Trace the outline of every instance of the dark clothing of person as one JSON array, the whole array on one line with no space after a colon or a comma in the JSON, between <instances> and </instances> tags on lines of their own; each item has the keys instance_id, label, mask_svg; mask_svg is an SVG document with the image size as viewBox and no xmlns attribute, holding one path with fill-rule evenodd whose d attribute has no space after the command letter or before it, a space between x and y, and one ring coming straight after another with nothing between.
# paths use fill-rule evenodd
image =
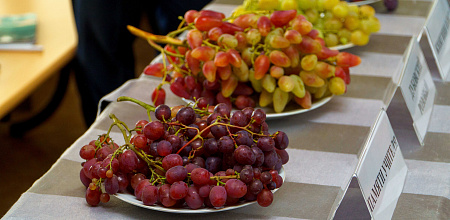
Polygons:
<instances>
[{"instance_id":1,"label":"dark clothing of person","mask_svg":"<svg viewBox=\"0 0 450 220\"><path fill-rule=\"evenodd\" d=\"M132 0L128 1L122 0L73 0L73 5L76 24L78 32L78 45L75 63L75 74L77 83L81 98L82 110L85 120L86 125L89 126L95 121L97 110L97 106L101 98L120 86L128 80L134 78L134 67L135 67L132 44L135 38L126 28L127 24L138 28L143 14L146 13L153 33L163 35L177 28L180 22L178 16L183 16L185 12L192 9L199 10L205 6L210 0L171 1L171 0L154 1Z\"/></svg>"}]
</instances>

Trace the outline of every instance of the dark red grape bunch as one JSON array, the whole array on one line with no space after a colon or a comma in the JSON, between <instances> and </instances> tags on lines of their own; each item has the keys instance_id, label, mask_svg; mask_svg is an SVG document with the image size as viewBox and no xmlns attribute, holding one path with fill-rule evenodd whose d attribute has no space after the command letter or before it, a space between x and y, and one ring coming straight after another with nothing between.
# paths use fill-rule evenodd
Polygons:
<instances>
[{"instance_id":1,"label":"dark red grape bunch","mask_svg":"<svg viewBox=\"0 0 450 220\"><path fill-rule=\"evenodd\" d=\"M194 106L176 106L171 108L163 104L155 107L129 97L120 97L117 101L132 101L144 107L148 113L154 112L157 120L145 119L137 121L134 128L127 126L111 113L110 117L114 121L107 133L103 134L80 149L80 155L84 160L80 174L81 181L86 187L86 202L95 207L101 202L108 202L111 194L132 192L144 205L160 205L166 207L187 207L191 209L214 208L235 204L240 202L255 201L265 208L273 202L273 190L282 186L284 180L279 174L283 166L290 158L286 150L290 142L285 132L280 131L270 134L264 111L248 107L232 113L230 107L223 103L212 106L200 98ZM125 144L119 145L110 138L109 133L116 126L123 134Z\"/></svg>"}]
</instances>

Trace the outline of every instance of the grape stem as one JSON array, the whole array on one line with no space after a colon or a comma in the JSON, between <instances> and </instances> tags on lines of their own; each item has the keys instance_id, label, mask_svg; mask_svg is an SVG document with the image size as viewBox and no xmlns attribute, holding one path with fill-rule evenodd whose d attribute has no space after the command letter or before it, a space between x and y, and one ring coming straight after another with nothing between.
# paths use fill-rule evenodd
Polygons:
<instances>
[{"instance_id":1,"label":"grape stem","mask_svg":"<svg viewBox=\"0 0 450 220\"><path fill-rule=\"evenodd\" d=\"M221 176L214 176L210 177L210 180L214 180L217 181L217 185L221 184L224 185L225 183L220 180L227 179L239 179L240 177L239 173L235 174L237 175Z\"/></svg>"},{"instance_id":2,"label":"grape stem","mask_svg":"<svg viewBox=\"0 0 450 220\"><path fill-rule=\"evenodd\" d=\"M130 142L130 137L127 136L126 131L126 125L121 121L113 114L110 114L109 116L113 121L113 125L116 125L121 131L125 141L126 142L125 145L131 149L133 151L141 158L145 161L146 161L149 166L153 166L158 169L164 172L165 173L166 172L165 169L160 166L154 161L150 160L149 158L145 156L134 147Z\"/></svg>"},{"instance_id":3,"label":"grape stem","mask_svg":"<svg viewBox=\"0 0 450 220\"><path fill-rule=\"evenodd\" d=\"M171 51L164 50L164 48L163 48L159 45L155 43L152 39L148 38L147 40L150 45L157 50L162 53L166 53L167 55L175 57L184 58L184 55L170 52Z\"/></svg>"},{"instance_id":4,"label":"grape stem","mask_svg":"<svg viewBox=\"0 0 450 220\"><path fill-rule=\"evenodd\" d=\"M210 43L208 40L203 40L203 43L208 46L214 48L215 48L216 52L220 50L220 47Z\"/></svg>"},{"instance_id":5,"label":"grape stem","mask_svg":"<svg viewBox=\"0 0 450 220\"><path fill-rule=\"evenodd\" d=\"M253 135L264 136L269 136L269 137L272 135L267 135L255 133L249 130L245 127L242 127L228 124L220 122L217 122L218 125L223 125L229 127L236 128L247 131L248 132Z\"/></svg>"},{"instance_id":6,"label":"grape stem","mask_svg":"<svg viewBox=\"0 0 450 220\"><path fill-rule=\"evenodd\" d=\"M140 37L146 39L150 39L155 42L180 46L186 46L186 42L176 38L160 35L156 35L142 30L130 25L128 25L127 28L131 33L138 37Z\"/></svg>"},{"instance_id":7,"label":"grape stem","mask_svg":"<svg viewBox=\"0 0 450 220\"><path fill-rule=\"evenodd\" d=\"M184 19L180 24L177 30L171 32L167 34L167 36L172 37L177 35L189 29L192 29L193 27L193 22L192 24L188 24L188 25L182 28L180 27L183 25L184 21Z\"/></svg>"},{"instance_id":8,"label":"grape stem","mask_svg":"<svg viewBox=\"0 0 450 220\"><path fill-rule=\"evenodd\" d=\"M93 143L96 145L96 149L95 149L96 151L101 148L102 148L102 144L105 142L107 142L108 144L107 138L109 138L109 131L107 134L101 135L99 136L98 140ZM101 142L100 140L103 135L104 138Z\"/></svg>"},{"instance_id":9,"label":"grape stem","mask_svg":"<svg viewBox=\"0 0 450 220\"><path fill-rule=\"evenodd\" d=\"M201 136L203 132L207 131L213 126L218 125L222 125L228 127L236 128L247 131L248 132L253 135L264 136L268 136L270 137L272 135L267 135L255 133L249 130L245 127L242 127L219 122L220 118L219 116L216 121L213 123L204 128L202 131L198 132L198 134L193 138L177 151L177 154L180 154L181 151L195 140L198 138L202 138Z\"/></svg>"},{"instance_id":10,"label":"grape stem","mask_svg":"<svg viewBox=\"0 0 450 220\"><path fill-rule=\"evenodd\" d=\"M204 109L194 108L194 106L198 105L198 100L195 96L194 98L194 102L193 105L192 103L188 103L188 105L190 105L192 104L192 107L194 109L195 113L202 115L200 116L208 115L211 113L208 111L209 103Z\"/></svg>"},{"instance_id":11,"label":"grape stem","mask_svg":"<svg viewBox=\"0 0 450 220\"><path fill-rule=\"evenodd\" d=\"M117 98L117 102L126 101L130 101L135 103L141 106L147 110L147 112L149 119L150 123L152 121L150 116L150 112L154 112L155 111L155 107L151 105L145 103L139 100L130 97L124 96L122 96Z\"/></svg>"},{"instance_id":12,"label":"grape stem","mask_svg":"<svg viewBox=\"0 0 450 220\"><path fill-rule=\"evenodd\" d=\"M235 148L238 148L238 146L234 138L231 138L235 146ZM228 126L226 127L227 129L227 131L230 137L232 137L232 135Z\"/></svg>"}]
</instances>

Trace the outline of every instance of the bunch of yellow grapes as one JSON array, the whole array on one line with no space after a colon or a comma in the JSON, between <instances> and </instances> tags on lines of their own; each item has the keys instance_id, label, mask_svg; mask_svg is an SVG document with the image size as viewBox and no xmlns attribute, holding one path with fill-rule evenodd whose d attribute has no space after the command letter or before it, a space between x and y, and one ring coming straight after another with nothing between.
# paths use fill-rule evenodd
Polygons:
<instances>
[{"instance_id":1,"label":"bunch of yellow grapes","mask_svg":"<svg viewBox=\"0 0 450 220\"><path fill-rule=\"evenodd\" d=\"M319 30L321 36L325 41L327 47L332 47L352 43L360 46L365 45L369 42L370 34L380 31L380 23L375 16L375 11L373 7L369 5L363 5L359 6L345 1L333 0L244 0L243 4L237 7L233 13L236 16L246 13L262 10L290 10L294 9L305 16L313 25L315 29Z\"/></svg>"}]
</instances>

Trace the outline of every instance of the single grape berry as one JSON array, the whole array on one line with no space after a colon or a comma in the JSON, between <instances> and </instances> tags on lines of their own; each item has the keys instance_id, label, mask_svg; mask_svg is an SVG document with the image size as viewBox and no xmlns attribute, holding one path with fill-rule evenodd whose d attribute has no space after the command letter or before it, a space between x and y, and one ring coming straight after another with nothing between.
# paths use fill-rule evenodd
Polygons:
<instances>
[{"instance_id":1,"label":"single grape berry","mask_svg":"<svg viewBox=\"0 0 450 220\"><path fill-rule=\"evenodd\" d=\"M197 107L201 109L206 109L208 105L208 100L206 98L202 97L200 97L197 101Z\"/></svg>"},{"instance_id":2,"label":"single grape berry","mask_svg":"<svg viewBox=\"0 0 450 220\"><path fill-rule=\"evenodd\" d=\"M274 149L275 145L275 140L270 137L262 137L258 139L257 143L257 147L263 151L270 151Z\"/></svg>"},{"instance_id":3,"label":"single grape berry","mask_svg":"<svg viewBox=\"0 0 450 220\"><path fill-rule=\"evenodd\" d=\"M211 203L214 207L220 207L224 205L227 199L227 193L226 189L222 186L214 186L211 190L209 195L209 199Z\"/></svg>"},{"instance_id":4,"label":"single grape berry","mask_svg":"<svg viewBox=\"0 0 450 220\"><path fill-rule=\"evenodd\" d=\"M225 185L225 188L227 192L227 196L229 197L238 199L244 196L247 192L247 185L243 182L241 180L235 179L231 179L227 181Z\"/></svg>"},{"instance_id":5,"label":"single grape berry","mask_svg":"<svg viewBox=\"0 0 450 220\"><path fill-rule=\"evenodd\" d=\"M282 131L279 131L274 138L275 143L275 147L280 150L283 150L287 148L289 144L289 140L287 134Z\"/></svg>"},{"instance_id":6,"label":"single grape berry","mask_svg":"<svg viewBox=\"0 0 450 220\"><path fill-rule=\"evenodd\" d=\"M239 163L245 165L251 165L255 163L256 159L255 155L251 149L251 148L245 145L240 145L234 152L234 159Z\"/></svg>"},{"instance_id":7,"label":"single grape berry","mask_svg":"<svg viewBox=\"0 0 450 220\"><path fill-rule=\"evenodd\" d=\"M191 185L188 189L187 196L186 194L185 201L186 203L190 209L197 209L201 208L204 202L204 198L199 195L199 190L197 186Z\"/></svg>"},{"instance_id":8,"label":"single grape berry","mask_svg":"<svg viewBox=\"0 0 450 220\"><path fill-rule=\"evenodd\" d=\"M229 106L223 103L220 103L216 105L214 109L214 112L218 113L219 115L223 117L225 116L229 118L230 117L231 109L228 107Z\"/></svg>"},{"instance_id":9,"label":"single grape berry","mask_svg":"<svg viewBox=\"0 0 450 220\"><path fill-rule=\"evenodd\" d=\"M167 182L171 184L179 181L183 181L187 176L187 171L185 167L181 166L175 166L167 170L167 171L165 175Z\"/></svg>"},{"instance_id":10,"label":"single grape berry","mask_svg":"<svg viewBox=\"0 0 450 220\"><path fill-rule=\"evenodd\" d=\"M134 174L131 178L130 182L132 189L133 189L137 188L136 187L139 183L140 182L145 179L146 179L146 176L144 174L140 173L138 173Z\"/></svg>"},{"instance_id":11,"label":"single grape berry","mask_svg":"<svg viewBox=\"0 0 450 220\"><path fill-rule=\"evenodd\" d=\"M240 177L241 181L247 184L251 183L253 180L254 175L253 174L253 170L247 169L242 169L242 171L240 173Z\"/></svg>"},{"instance_id":12,"label":"single grape berry","mask_svg":"<svg viewBox=\"0 0 450 220\"><path fill-rule=\"evenodd\" d=\"M191 178L194 183L198 185L203 185L208 184L208 183L210 180L209 171L203 168L195 168L191 173Z\"/></svg>"},{"instance_id":13,"label":"single grape berry","mask_svg":"<svg viewBox=\"0 0 450 220\"><path fill-rule=\"evenodd\" d=\"M156 140L160 138L164 135L164 126L161 122L157 121L153 121L145 125L143 130L144 134L148 139L152 140Z\"/></svg>"},{"instance_id":14,"label":"single grape berry","mask_svg":"<svg viewBox=\"0 0 450 220\"><path fill-rule=\"evenodd\" d=\"M179 136L175 135L168 135L170 136L166 137L166 141L170 142L172 146L172 152L175 153L182 147L181 142L181 140Z\"/></svg>"},{"instance_id":15,"label":"single grape berry","mask_svg":"<svg viewBox=\"0 0 450 220\"><path fill-rule=\"evenodd\" d=\"M219 151L223 153L231 153L233 152L235 148L234 147L234 143L231 137L229 136L222 136L217 143L218 151Z\"/></svg>"},{"instance_id":16,"label":"single grape berry","mask_svg":"<svg viewBox=\"0 0 450 220\"><path fill-rule=\"evenodd\" d=\"M170 198L177 200L183 199L187 194L188 192L188 187L186 183L182 181L177 181L179 182L174 182L170 187L169 194Z\"/></svg>"},{"instance_id":17,"label":"single grape berry","mask_svg":"<svg viewBox=\"0 0 450 220\"><path fill-rule=\"evenodd\" d=\"M273 201L273 194L270 190L266 189L264 189L258 194L257 199L257 201L260 206L265 207L269 206Z\"/></svg>"},{"instance_id":18,"label":"single grape berry","mask_svg":"<svg viewBox=\"0 0 450 220\"><path fill-rule=\"evenodd\" d=\"M86 145L82 147L80 151L80 157L86 160L90 160L90 159L94 158L96 150L95 152L95 146L91 145Z\"/></svg>"},{"instance_id":19,"label":"single grape berry","mask_svg":"<svg viewBox=\"0 0 450 220\"><path fill-rule=\"evenodd\" d=\"M175 166L182 166L183 164L183 160L181 156L177 154L170 154L163 158L162 162L162 166L165 170L169 170L171 168Z\"/></svg>"},{"instance_id":20,"label":"single grape berry","mask_svg":"<svg viewBox=\"0 0 450 220\"><path fill-rule=\"evenodd\" d=\"M213 173L217 173L220 169L222 165L222 159L219 157L208 157L205 162L205 167L209 172Z\"/></svg>"},{"instance_id":21,"label":"single grape berry","mask_svg":"<svg viewBox=\"0 0 450 220\"><path fill-rule=\"evenodd\" d=\"M149 179L143 179L145 180L141 180L136 187L134 192L136 199L141 200L142 196L142 194L144 187L148 186L146 185L151 185L151 182L150 184Z\"/></svg>"},{"instance_id":22,"label":"single grape berry","mask_svg":"<svg viewBox=\"0 0 450 220\"><path fill-rule=\"evenodd\" d=\"M266 113L264 111L260 109L257 109L253 111L252 117L254 120L256 124L261 125L264 121L265 123L266 117Z\"/></svg>"},{"instance_id":23,"label":"single grape berry","mask_svg":"<svg viewBox=\"0 0 450 220\"><path fill-rule=\"evenodd\" d=\"M138 158L136 154L131 150L126 150L120 155L119 160L120 168L122 171L127 173L130 172L138 167Z\"/></svg>"},{"instance_id":24,"label":"single grape berry","mask_svg":"<svg viewBox=\"0 0 450 220\"><path fill-rule=\"evenodd\" d=\"M92 206L97 206L100 202L101 192L99 188L97 187L96 189L92 190L89 188L86 189L86 193L85 196L87 203Z\"/></svg>"},{"instance_id":25,"label":"single grape berry","mask_svg":"<svg viewBox=\"0 0 450 220\"><path fill-rule=\"evenodd\" d=\"M204 145L205 152L211 155L216 153L219 149L218 148L218 144L215 138L210 138L205 140Z\"/></svg>"},{"instance_id":26,"label":"single grape berry","mask_svg":"<svg viewBox=\"0 0 450 220\"><path fill-rule=\"evenodd\" d=\"M176 120L185 125L189 125L194 123L196 119L196 115L194 109L190 107L183 107L177 112L176 116Z\"/></svg>"},{"instance_id":27,"label":"single grape berry","mask_svg":"<svg viewBox=\"0 0 450 220\"><path fill-rule=\"evenodd\" d=\"M143 130L145 125L149 123L148 122L147 120L138 120L140 121L136 122L135 129L136 129L136 133L140 134L144 134L143 133L142 129Z\"/></svg>"},{"instance_id":28,"label":"single grape berry","mask_svg":"<svg viewBox=\"0 0 450 220\"><path fill-rule=\"evenodd\" d=\"M114 194L118 192L119 190L119 183L118 179L116 175L112 175L114 176L111 178L106 178L104 183L105 189L105 191L109 194Z\"/></svg>"},{"instance_id":29,"label":"single grape berry","mask_svg":"<svg viewBox=\"0 0 450 220\"><path fill-rule=\"evenodd\" d=\"M157 144L157 152L159 156L166 156L172 153L172 146L169 141L163 140Z\"/></svg>"},{"instance_id":30,"label":"single grape berry","mask_svg":"<svg viewBox=\"0 0 450 220\"><path fill-rule=\"evenodd\" d=\"M152 205L156 203L158 199L158 188L155 186L151 185L147 185L142 189L141 198L141 199L144 205L148 205L148 206Z\"/></svg>"},{"instance_id":31,"label":"single grape berry","mask_svg":"<svg viewBox=\"0 0 450 220\"><path fill-rule=\"evenodd\" d=\"M263 188L264 186L264 185L261 181L261 180L255 178L248 186L248 191L254 194L255 195L259 194Z\"/></svg>"},{"instance_id":32,"label":"single grape berry","mask_svg":"<svg viewBox=\"0 0 450 220\"><path fill-rule=\"evenodd\" d=\"M166 121L170 119L171 115L171 111L170 107L164 104L160 104L155 110L155 116L158 120L162 121Z\"/></svg>"},{"instance_id":33,"label":"single grape berry","mask_svg":"<svg viewBox=\"0 0 450 220\"><path fill-rule=\"evenodd\" d=\"M102 193L100 196L100 201L103 203L107 203L110 199L110 197L108 193Z\"/></svg>"},{"instance_id":34,"label":"single grape berry","mask_svg":"<svg viewBox=\"0 0 450 220\"><path fill-rule=\"evenodd\" d=\"M384 4L388 11L393 11L397 8L398 4L398 0L384 0Z\"/></svg>"},{"instance_id":35,"label":"single grape berry","mask_svg":"<svg viewBox=\"0 0 450 220\"><path fill-rule=\"evenodd\" d=\"M243 111L239 110L237 111L235 111L231 117L230 122L230 124L238 126L243 127L247 125L249 121Z\"/></svg>"},{"instance_id":36,"label":"single grape berry","mask_svg":"<svg viewBox=\"0 0 450 220\"><path fill-rule=\"evenodd\" d=\"M235 140L237 145L242 145L251 146L253 142L253 140L252 135L248 132L244 130L239 130L241 131L236 132L236 137L233 139Z\"/></svg>"}]
</instances>

